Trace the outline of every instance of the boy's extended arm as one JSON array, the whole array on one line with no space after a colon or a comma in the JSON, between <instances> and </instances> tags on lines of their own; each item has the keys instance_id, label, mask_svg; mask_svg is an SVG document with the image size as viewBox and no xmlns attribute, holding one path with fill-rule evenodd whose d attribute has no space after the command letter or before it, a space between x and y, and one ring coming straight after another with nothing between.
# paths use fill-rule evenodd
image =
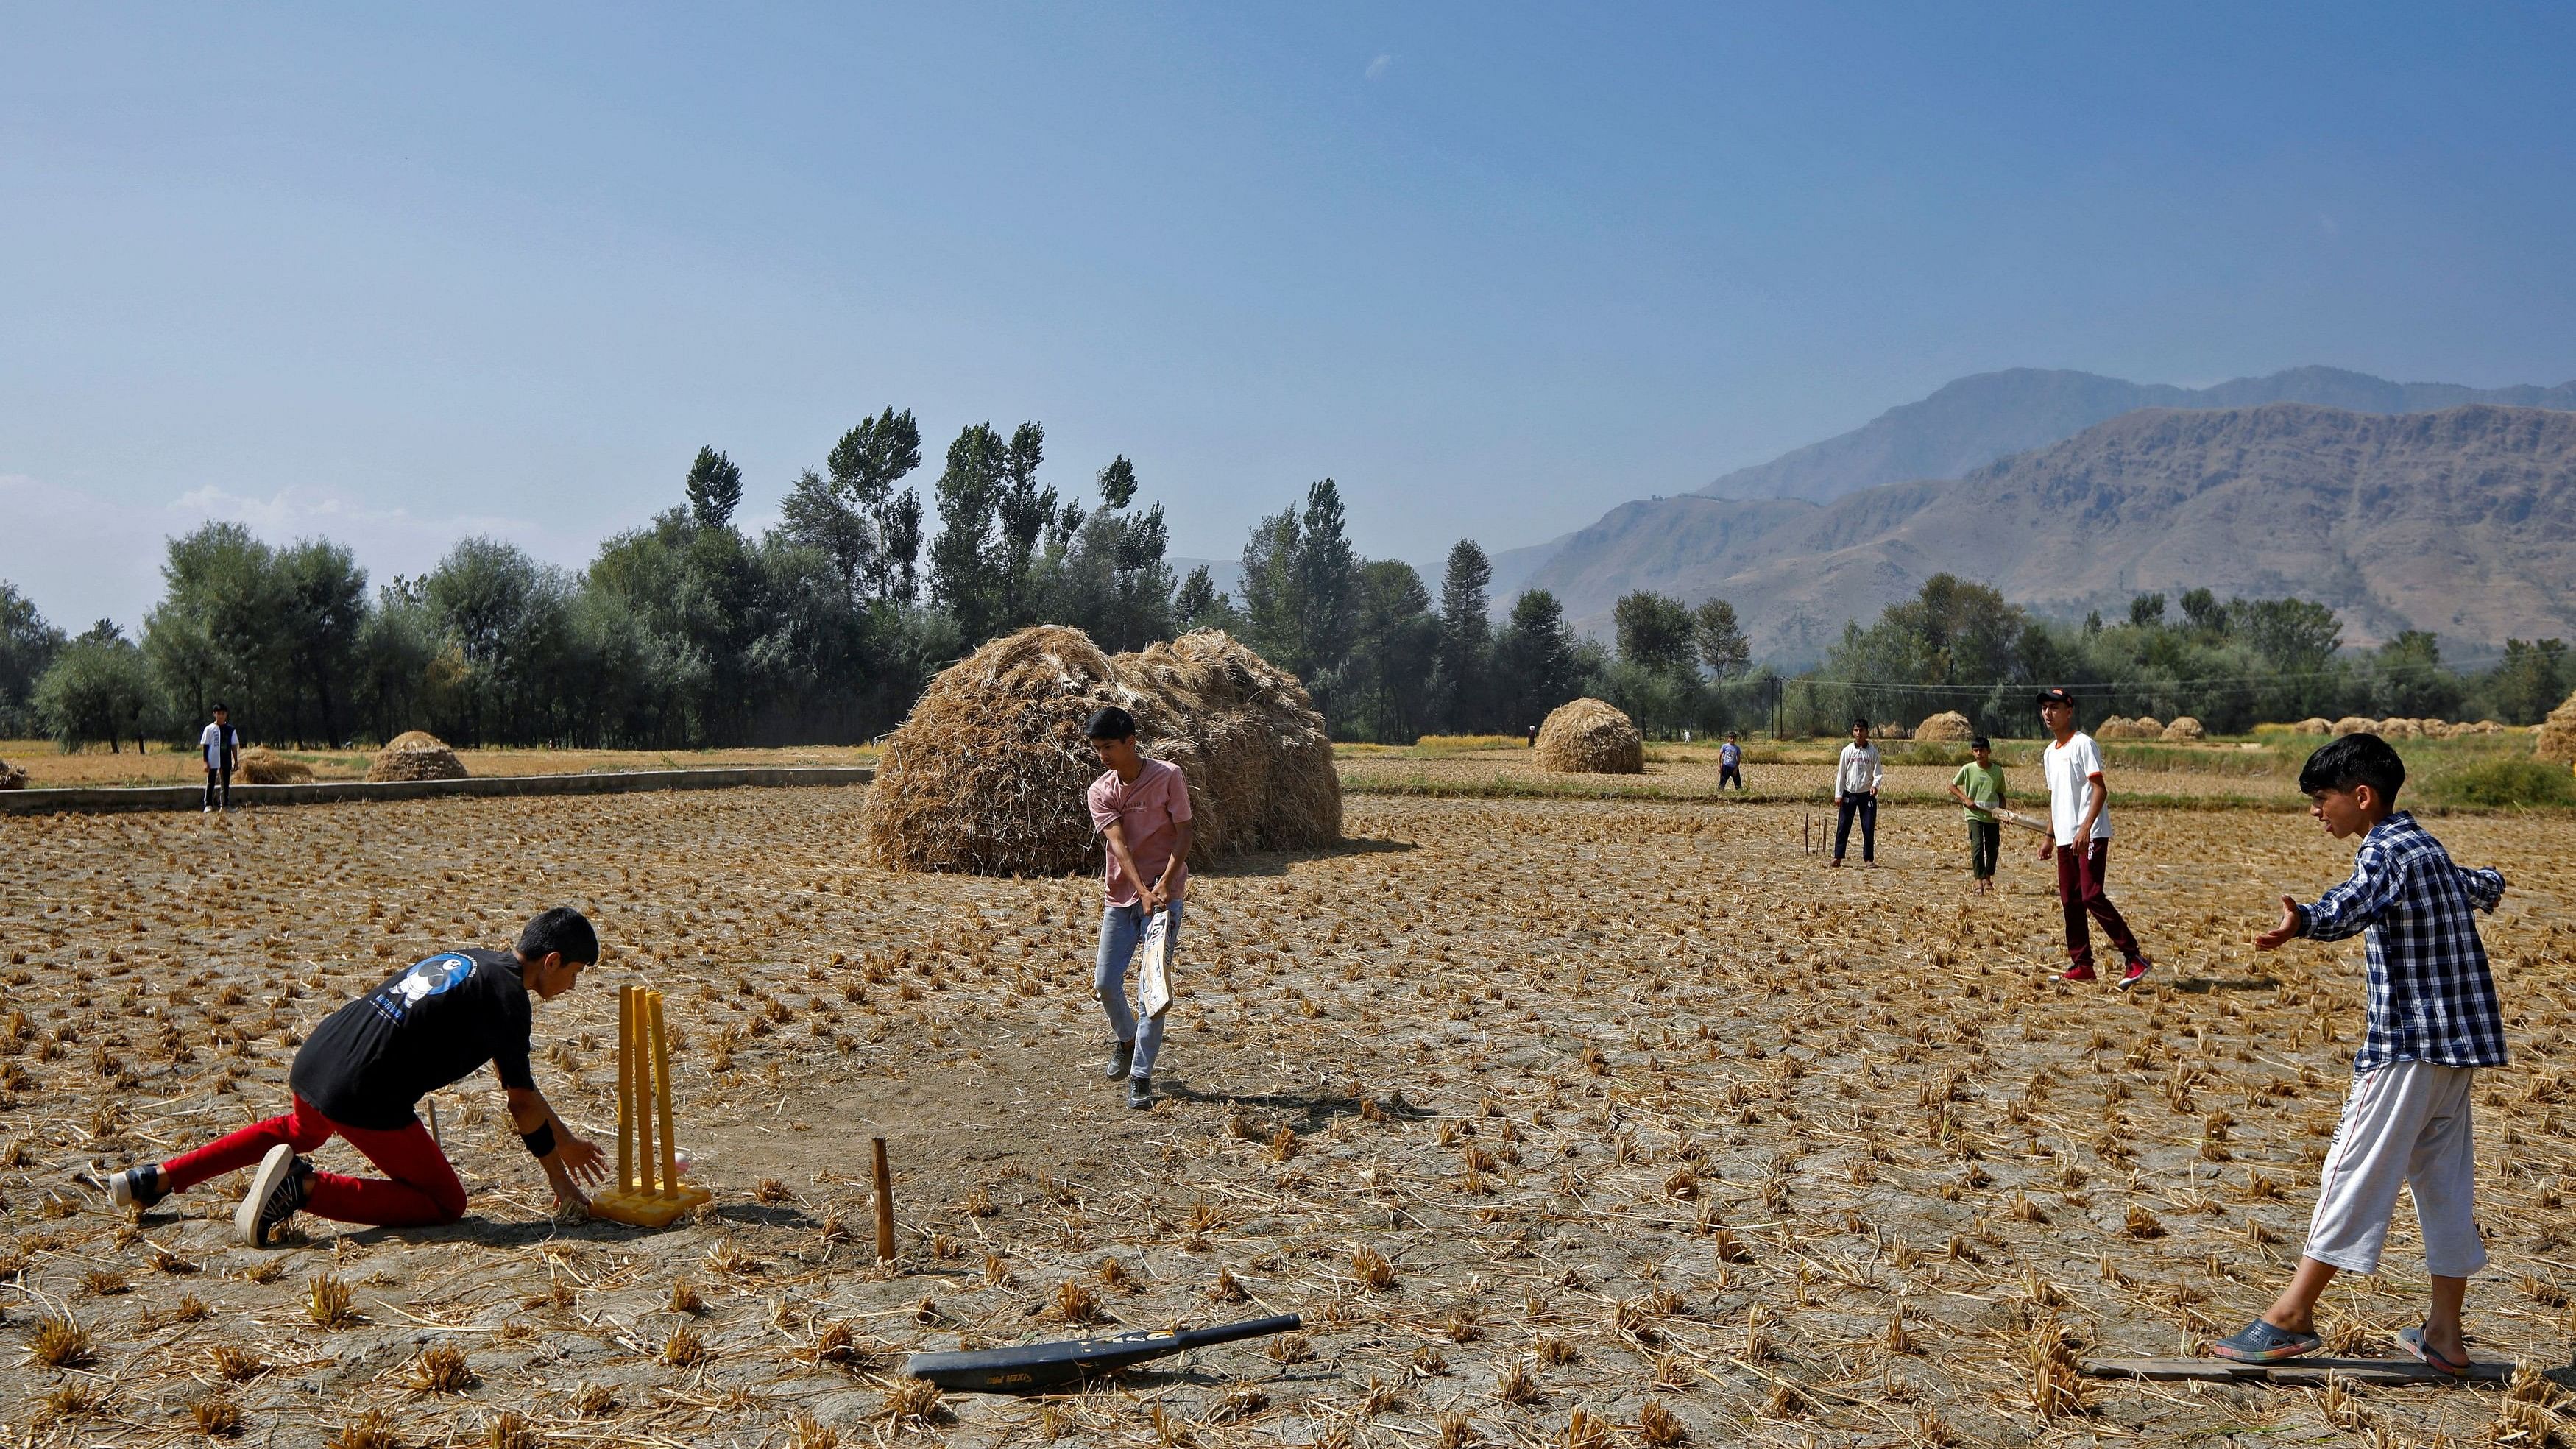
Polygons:
<instances>
[{"instance_id":1,"label":"boy's extended arm","mask_svg":"<svg viewBox=\"0 0 2576 1449\"><path fill-rule=\"evenodd\" d=\"M2396 898L2400 883L2396 872L2390 868L2384 852L2375 845L2366 844L2357 852L2353 877L2326 892L2315 904L2298 907L2301 936L2320 941L2343 940L2361 932Z\"/></svg>"},{"instance_id":2,"label":"boy's extended arm","mask_svg":"<svg viewBox=\"0 0 2576 1449\"><path fill-rule=\"evenodd\" d=\"M2453 866L2459 873L2460 884L2473 909L2491 912L2495 910L2507 884L2500 872L2492 868L2471 869Z\"/></svg>"},{"instance_id":3,"label":"boy's extended arm","mask_svg":"<svg viewBox=\"0 0 2576 1449\"><path fill-rule=\"evenodd\" d=\"M559 1202L588 1204L579 1183L603 1181L607 1171L604 1156L596 1146L572 1132L538 1090L506 1086L505 1097L514 1128L523 1138L546 1129L554 1138L553 1148L539 1159Z\"/></svg>"}]
</instances>

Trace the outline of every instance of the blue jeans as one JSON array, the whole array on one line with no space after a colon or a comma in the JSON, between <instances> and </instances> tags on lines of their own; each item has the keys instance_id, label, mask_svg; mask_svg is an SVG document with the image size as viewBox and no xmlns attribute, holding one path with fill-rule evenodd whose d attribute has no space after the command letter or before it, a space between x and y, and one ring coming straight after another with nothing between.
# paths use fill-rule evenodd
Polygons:
<instances>
[{"instance_id":1,"label":"blue jeans","mask_svg":"<svg viewBox=\"0 0 2576 1449\"><path fill-rule=\"evenodd\" d=\"M1139 1025L1135 1010L1129 1005L1126 977L1150 918L1141 904L1105 906L1101 920L1094 986L1118 1042L1134 1042L1131 1076L1141 1078L1150 1076L1163 1039L1163 1017L1148 1017ZM1183 916L1182 902L1176 899L1168 904L1169 915L1167 951L1176 950Z\"/></svg>"},{"instance_id":2,"label":"blue jeans","mask_svg":"<svg viewBox=\"0 0 2576 1449\"><path fill-rule=\"evenodd\" d=\"M1862 854L1865 863L1874 861L1874 829L1878 801L1873 794L1848 794L1839 798L1833 858L1838 861L1844 859L1852 825L1856 816L1860 823L1863 843Z\"/></svg>"}]
</instances>

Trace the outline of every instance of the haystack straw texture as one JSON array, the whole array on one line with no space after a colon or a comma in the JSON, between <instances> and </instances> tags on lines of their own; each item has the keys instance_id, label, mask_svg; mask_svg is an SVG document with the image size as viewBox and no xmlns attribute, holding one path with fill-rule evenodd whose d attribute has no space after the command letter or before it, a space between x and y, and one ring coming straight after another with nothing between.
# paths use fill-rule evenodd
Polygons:
<instances>
[{"instance_id":1,"label":"haystack straw texture","mask_svg":"<svg viewBox=\"0 0 2576 1449\"><path fill-rule=\"evenodd\" d=\"M304 763L279 756L266 746L255 746L241 752L237 760L240 776L245 783L263 785L301 783L313 779L313 770Z\"/></svg>"},{"instance_id":2,"label":"haystack straw texture","mask_svg":"<svg viewBox=\"0 0 2576 1449\"><path fill-rule=\"evenodd\" d=\"M370 781L442 780L467 778L467 772L458 756L436 737L420 731L407 731L396 736L371 762L366 778Z\"/></svg>"},{"instance_id":3,"label":"haystack straw texture","mask_svg":"<svg viewBox=\"0 0 2576 1449\"><path fill-rule=\"evenodd\" d=\"M2552 710L2537 730L2534 746L2535 755L2542 760L2576 766L2576 694L2571 694L2568 699Z\"/></svg>"},{"instance_id":4,"label":"haystack straw texture","mask_svg":"<svg viewBox=\"0 0 2576 1449\"><path fill-rule=\"evenodd\" d=\"M2294 732L2305 735L2327 735L2333 733L2333 723L2321 717L2309 717L2292 726Z\"/></svg>"},{"instance_id":5,"label":"haystack straw texture","mask_svg":"<svg viewBox=\"0 0 2576 1449\"><path fill-rule=\"evenodd\" d=\"M1926 718L1915 730L1915 739L1932 742L1967 742L1975 737L1975 729L1965 715L1956 711L1944 711Z\"/></svg>"},{"instance_id":6,"label":"haystack straw texture","mask_svg":"<svg viewBox=\"0 0 2576 1449\"><path fill-rule=\"evenodd\" d=\"M1643 774L1642 734L1624 712L1601 700L1584 696L1552 710L1542 724L1535 745L1535 762L1541 770L1570 773Z\"/></svg>"},{"instance_id":7,"label":"haystack straw texture","mask_svg":"<svg viewBox=\"0 0 2576 1449\"><path fill-rule=\"evenodd\" d=\"M27 788L30 777L26 771L5 761L0 761L0 790L13 790Z\"/></svg>"},{"instance_id":8,"label":"haystack straw texture","mask_svg":"<svg viewBox=\"0 0 2576 1449\"><path fill-rule=\"evenodd\" d=\"M2420 720L2401 717L2390 717L2379 722L2376 732L2384 739L2411 738L2421 738L2426 732Z\"/></svg>"},{"instance_id":9,"label":"haystack straw texture","mask_svg":"<svg viewBox=\"0 0 2576 1449\"><path fill-rule=\"evenodd\" d=\"M2163 740L2171 742L2196 742L2205 738L2205 731L2201 722L2194 717L2182 715L2167 724L2161 734Z\"/></svg>"},{"instance_id":10,"label":"haystack straw texture","mask_svg":"<svg viewBox=\"0 0 2576 1449\"><path fill-rule=\"evenodd\" d=\"M2335 721L2331 728L2331 733L2338 737L2367 732L2375 732L2378 724L2376 720L2358 716L2346 716Z\"/></svg>"},{"instance_id":11,"label":"haystack straw texture","mask_svg":"<svg viewBox=\"0 0 2576 1449\"><path fill-rule=\"evenodd\" d=\"M889 867L996 875L1061 876L1093 867L1100 857L1083 796L1101 768L1083 733L1090 714L1116 704L1136 716L1143 752L1181 767L1190 785L1197 862L1252 851L1321 847L1340 840L1343 801L1324 722L1299 682L1220 630L1205 630L1135 653L1107 656L1080 630L1042 625L992 642L934 679L904 724L887 739L866 807L866 831L873 858Z\"/></svg>"},{"instance_id":12,"label":"haystack straw texture","mask_svg":"<svg viewBox=\"0 0 2576 1449\"><path fill-rule=\"evenodd\" d=\"M2097 739L2112 740L2150 740L2160 738L2165 727L2151 716L2142 716L2135 719L2117 716L2105 718L2093 732Z\"/></svg>"}]
</instances>

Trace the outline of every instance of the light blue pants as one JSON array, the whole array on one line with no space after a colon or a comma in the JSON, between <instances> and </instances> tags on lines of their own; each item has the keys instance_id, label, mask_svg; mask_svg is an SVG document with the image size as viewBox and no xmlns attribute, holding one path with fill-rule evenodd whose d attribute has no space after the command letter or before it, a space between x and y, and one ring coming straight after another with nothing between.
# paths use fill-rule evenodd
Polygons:
<instances>
[{"instance_id":1,"label":"light blue pants","mask_svg":"<svg viewBox=\"0 0 2576 1449\"><path fill-rule=\"evenodd\" d=\"M1094 987L1118 1042L1135 1042L1131 1075L1138 1078L1150 1076L1163 1039L1163 1017L1149 1017L1139 1026L1136 1012L1129 1004L1126 977L1150 918L1141 904L1105 906L1101 921ZM1183 914L1182 901L1169 902L1168 950L1176 949Z\"/></svg>"}]
</instances>

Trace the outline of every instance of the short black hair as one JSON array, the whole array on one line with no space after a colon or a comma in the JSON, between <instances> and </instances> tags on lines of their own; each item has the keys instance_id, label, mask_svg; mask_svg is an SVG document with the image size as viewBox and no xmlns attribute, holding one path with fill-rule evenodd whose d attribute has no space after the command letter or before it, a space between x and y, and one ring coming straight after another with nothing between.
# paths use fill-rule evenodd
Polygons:
<instances>
[{"instance_id":1,"label":"short black hair","mask_svg":"<svg viewBox=\"0 0 2576 1449\"><path fill-rule=\"evenodd\" d=\"M2311 795L2330 790L2346 790L2358 784L2369 784L2383 800L2392 804L2406 777L2404 762L2393 746L2376 734L2363 732L2337 738L2313 752L2302 767L2297 786L2303 794Z\"/></svg>"},{"instance_id":2,"label":"short black hair","mask_svg":"<svg viewBox=\"0 0 2576 1449\"><path fill-rule=\"evenodd\" d=\"M221 713L228 712L228 707L225 703L218 701L212 705L212 712Z\"/></svg>"},{"instance_id":3,"label":"short black hair","mask_svg":"<svg viewBox=\"0 0 2576 1449\"><path fill-rule=\"evenodd\" d=\"M1971 749L1991 749L1991 743L1988 737L1981 735L1975 735L1971 741Z\"/></svg>"},{"instance_id":4,"label":"short black hair","mask_svg":"<svg viewBox=\"0 0 2576 1449\"><path fill-rule=\"evenodd\" d=\"M596 964L600 954L598 937L593 926L579 910L570 906L558 906L547 910L530 920L520 933L516 950L525 959L540 959L549 954L559 953L565 961L585 965Z\"/></svg>"},{"instance_id":5,"label":"short black hair","mask_svg":"<svg viewBox=\"0 0 2576 1449\"><path fill-rule=\"evenodd\" d=\"M1850 727L1864 729L1870 728L1869 721L1864 717L1854 716L1850 722Z\"/></svg>"},{"instance_id":6,"label":"short black hair","mask_svg":"<svg viewBox=\"0 0 2576 1449\"><path fill-rule=\"evenodd\" d=\"M1138 732L1133 715L1123 708L1114 705L1101 708L1090 717L1086 727L1086 737L1093 740L1113 740L1131 738Z\"/></svg>"}]
</instances>

